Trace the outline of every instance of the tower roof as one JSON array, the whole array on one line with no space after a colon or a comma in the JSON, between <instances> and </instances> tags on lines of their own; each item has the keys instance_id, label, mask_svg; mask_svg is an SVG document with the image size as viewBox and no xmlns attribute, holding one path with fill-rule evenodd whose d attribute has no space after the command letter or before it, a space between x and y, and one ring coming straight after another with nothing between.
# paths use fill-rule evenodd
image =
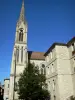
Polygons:
<instances>
[{"instance_id":1,"label":"tower roof","mask_svg":"<svg viewBox=\"0 0 75 100\"><path fill-rule=\"evenodd\" d=\"M19 19L18 21L18 25L22 22L26 23L25 22L25 21L24 10L25 12L24 5L24 0L23 0L22 5L22 6Z\"/></svg>"}]
</instances>

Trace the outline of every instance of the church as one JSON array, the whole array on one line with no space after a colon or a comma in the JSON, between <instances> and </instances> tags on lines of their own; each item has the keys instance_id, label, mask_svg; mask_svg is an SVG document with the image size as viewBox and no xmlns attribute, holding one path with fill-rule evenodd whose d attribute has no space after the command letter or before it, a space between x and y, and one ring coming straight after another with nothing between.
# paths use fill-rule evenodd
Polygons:
<instances>
[{"instance_id":1,"label":"church","mask_svg":"<svg viewBox=\"0 0 75 100\"><path fill-rule=\"evenodd\" d=\"M27 42L27 35L28 29L27 22L24 15L24 2L23 0L19 19L18 20L16 27L15 40L14 46L13 49L11 65L10 78L4 80L4 100L18 100L18 96L17 92L15 88L19 79L20 72L21 73L22 73L28 62L34 63L39 66L39 70L43 69L43 73L46 72L46 80L48 85L48 89L51 95L51 100L70 100L72 99L70 98L75 96L75 37L74 37L67 43L53 43L51 47L45 52L28 51Z\"/></svg>"}]
</instances>

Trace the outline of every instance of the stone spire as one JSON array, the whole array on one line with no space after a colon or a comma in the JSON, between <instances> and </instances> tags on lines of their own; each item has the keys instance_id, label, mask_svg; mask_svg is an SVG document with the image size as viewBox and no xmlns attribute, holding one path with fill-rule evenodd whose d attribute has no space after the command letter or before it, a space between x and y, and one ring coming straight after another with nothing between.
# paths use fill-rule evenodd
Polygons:
<instances>
[{"instance_id":1,"label":"stone spire","mask_svg":"<svg viewBox=\"0 0 75 100\"><path fill-rule=\"evenodd\" d=\"M18 22L19 25L22 21L23 22L25 23L24 12L24 0L23 0L22 5L22 6L19 19Z\"/></svg>"}]
</instances>

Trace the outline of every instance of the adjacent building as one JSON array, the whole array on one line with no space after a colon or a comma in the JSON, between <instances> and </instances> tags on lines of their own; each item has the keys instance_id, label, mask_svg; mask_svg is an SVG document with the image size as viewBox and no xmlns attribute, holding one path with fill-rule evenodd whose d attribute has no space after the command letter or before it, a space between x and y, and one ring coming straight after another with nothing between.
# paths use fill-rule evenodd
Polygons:
<instances>
[{"instance_id":1,"label":"adjacent building","mask_svg":"<svg viewBox=\"0 0 75 100\"><path fill-rule=\"evenodd\" d=\"M4 79L4 100L9 100L9 81L11 80L7 79Z\"/></svg>"},{"instance_id":2,"label":"adjacent building","mask_svg":"<svg viewBox=\"0 0 75 100\"><path fill-rule=\"evenodd\" d=\"M15 84L17 84L19 77L20 73L23 72L23 71L26 66L28 62L34 63L39 66L39 70L46 74L47 81L48 87L48 89L51 95L51 100L70 100L70 97L75 96L75 37L71 39L68 43L55 43L44 53L45 52L28 51L27 40L27 36L28 28L26 18L24 16L24 1L23 1L21 10L19 19L16 26L15 41L13 50L11 66L10 79L6 80L5 81L4 92L4 96L5 100L9 99L10 100L18 100L18 95L15 88L16 88Z\"/></svg>"},{"instance_id":3,"label":"adjacent building","mask_svg":"<svg viewBox=\"0 0 75 100\"><path fill-rule=\"evenodd\" d=\"M3 100L4 96L4 85L1 85L1 82L0 85L0 100Z\"/></svg>"},{"instance_id":4,"label":"adjacent building","mask_svg":"<svg viewBox=\"0 0 75 100\"><path fill-rule=\"evenodd\" d=\"M75 80L74 82L75 74L75 36L74 38L70 40L67 44L59 43L54 43L48 50L44 55L45 57L46 64L45 68L46 66L46 70L47 74L46 72L48 87L49 85L48 89L50 90L51 94L51 99L54 100L70 100L68 99L72 96L75 96Z\"/></svg>"}]
</instances>

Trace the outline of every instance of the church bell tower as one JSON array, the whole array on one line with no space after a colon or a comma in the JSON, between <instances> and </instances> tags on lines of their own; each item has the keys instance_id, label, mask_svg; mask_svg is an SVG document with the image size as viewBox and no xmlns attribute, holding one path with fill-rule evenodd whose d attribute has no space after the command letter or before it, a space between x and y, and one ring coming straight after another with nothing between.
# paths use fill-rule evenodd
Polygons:
<instances>
[{"instance_id":1,"label":"church bell tower","mask_svg":"<svg viewBox=\"0 0 75 100\"><path fill-rule=\"evenodd\" d=\"M11 66L10 81L9 96L9 100L13 100L18 99L18 95L16 90L15 89L15 84L17 84L19 78L20 72L21 74L26 66L28 59L27 54L28 56L27 51L27 24L24 14L25 10L24 12L24 0L23 0L22 5L22 6L19 19L16 26L16 27L15 42L13 50L12 59Z\"/></svg>"},{"instance_id":2,"label":"church bell tower","mask_svg":"<svg viewBox=\"0 0 75 100\"><path fill-rule=\"evenodd\" d=\"M27 55L26 57L25 53L27 53L27 24L26 20L24 16L24 1L23 1L21 10L19 19L17 23L16 31L15 42L15 47L14 47L16 50L16 60L17 64L21 64L21 65L26 63L27 58L26 60Z\"/></svg>"}]
</instances>

